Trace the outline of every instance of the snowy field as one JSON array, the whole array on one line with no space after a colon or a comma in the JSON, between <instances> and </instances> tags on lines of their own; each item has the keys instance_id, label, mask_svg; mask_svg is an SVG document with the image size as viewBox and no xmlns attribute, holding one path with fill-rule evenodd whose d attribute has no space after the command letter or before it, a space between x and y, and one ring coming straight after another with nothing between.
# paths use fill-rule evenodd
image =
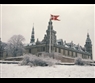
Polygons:
<instances>
[{"instance_id":1,"label":"snowy field","mask_svg":"<svg viewBox=\"0 0 95 83\"><path fill-rule=\"evenodd\" d=\"M89 78L95 78L95 66L75 66L77 65L73 66L61 65L57 65L49 67L38 67L40 66L36 67L24 66L19 66L16 64L0 64L0 78L86 78L84 77Z\"/></svg>"}]
</instances>

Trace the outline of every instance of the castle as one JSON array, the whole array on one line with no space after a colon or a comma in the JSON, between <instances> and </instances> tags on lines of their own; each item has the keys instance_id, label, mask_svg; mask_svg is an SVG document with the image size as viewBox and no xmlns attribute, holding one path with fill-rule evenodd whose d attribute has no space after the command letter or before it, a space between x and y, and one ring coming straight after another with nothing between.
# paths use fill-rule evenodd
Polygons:
<instances>
[{"instance_id":1,"label":"castle","mask_svg":"<svg viewBox=\"0 0 95 83\"><path fill-rule=\"evenodd\" d=\"M30 41L30 45L29 43L25 48L26 48L26 52L29 53L35 54L41 52L47 52L48 54L49 50L50 32L51 34L51 52L55 52L60 53L64 56L75 58L79 56L83 58L84 59L91 59L92 60L93 59L92 54L92 43L90 38L89 33L87 33L87 37L84 47L83 47L79 45L74 44L73 42L69 43L67 43L67 42L62 40L62 39L57 40L56 33L57 32L53 30L53 25L52 20L49 20L48 25L48 29L46 31L46 35L45 33L44 37L42 41L40 41L37 39L36 43L35 40L34 25L33 27Z\"/></svg>"},{"instance_id":2,"label":"castle","mask_svg":"<svg viewBox=\"0 0 95 83\"><path fill-rule=\"evenodd\" d=\"M92 54L92 43L90 38L89 33L87 33L87 37L84 47L80 46L79 44L77 45L72 42L68 43L67 42L62 40L62 39L57 40L56 33L55 29L54 31L53 29L53 25L52 20L49 20L48 25L48 29L46 31L46 35L45 33L44 37L42 41L39 41L38 38L36 42L35 39L34 25L33 27L31 37L30 42L29 44L25 46L26 52L24 53L29 53L34 54L41 53L45 52L43 53L49 53L50 51L50 46L51 48L51 53L59 53L58 56L59 54L58 58L59 56L60 58L60 54L63 56L59 59L62 59L62 61L73 62L76 57L82 57L84 59L88 59L92 60L93 59ZM4 45L6 46L7 45L2 42L1 43L1 38L0 40L0 59L2 59L2 57L12 57L4 50L3 46L4 48L3 44ZM51 40L51 46L50 43L50 38ZM51 33L51 37L50 35ZM66 58L63 58L64 57Z\"/></svg>"}]
</instances>

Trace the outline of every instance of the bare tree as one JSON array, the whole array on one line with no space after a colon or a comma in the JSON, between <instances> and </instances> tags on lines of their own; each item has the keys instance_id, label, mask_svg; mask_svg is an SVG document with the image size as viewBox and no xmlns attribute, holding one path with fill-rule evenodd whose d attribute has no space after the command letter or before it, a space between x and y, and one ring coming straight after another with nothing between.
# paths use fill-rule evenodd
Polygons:
<instances>
[{"instance_id":1,"label":"bare tree","mask_svg":"<svg viewBox=\"0 0 95 83\"><path fill-rule=\"evenodd\" d=\"M21 35L14 35L9 39L8 44L6 48L7 51L9 55L14 56L12 57L21 56L23 54L24 50L23 41L26 39Z\"/></svg>"},{"instance_id":2,"label":"bare tree","mask_svg":"<svg viewBox=\"0 0 95 83\"><path fill-rule=\"evenodd\" d=\"M6 46L6 43L2 42L0 37L0 60L3 56L4 50Z\"/></svg>"}]
</instances>

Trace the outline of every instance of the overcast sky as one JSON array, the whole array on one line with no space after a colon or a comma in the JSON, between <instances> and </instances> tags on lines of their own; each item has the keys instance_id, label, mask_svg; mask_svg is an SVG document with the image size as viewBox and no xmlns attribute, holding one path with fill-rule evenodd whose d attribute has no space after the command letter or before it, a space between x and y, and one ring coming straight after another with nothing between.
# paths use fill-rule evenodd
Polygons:
<instances>
[{"instance_id":1,"label":"overcast sky","mask_svg":"<svg viewBox=\"0 0 95 83\"><path fill-rule=\"evenodd\" d=\"M48 22L50 18L50 14L59 15L60 15L59 19L61 20L59 21L53 21L53 29L58 32L56 33L57 39L63 39L63 42L65 39L68 43L72 41L76 44L81 44L79 45L84 46L87 36L87 32L89 32L91 40L92 40L92 45L94 42L94 4L71 4L51 5L53 4L49 5L44 4L44 5L39 4L35 5L31 4L26 5L20 4L22 5L12 4L14 5L7 4L3 4L2 7L0 5L0 26L1 24L0 29L1 33L0 37L1 37L3 42L7 42L10 38L11 36L20 34L24 36L26 40L25 43L30 43L31 33L33 25L34 22L35 35L35 39L36 41L38 37L40 41L44 38L44 34L46 34L47 26L48 26Z\"/></svg>"}]
</instances>

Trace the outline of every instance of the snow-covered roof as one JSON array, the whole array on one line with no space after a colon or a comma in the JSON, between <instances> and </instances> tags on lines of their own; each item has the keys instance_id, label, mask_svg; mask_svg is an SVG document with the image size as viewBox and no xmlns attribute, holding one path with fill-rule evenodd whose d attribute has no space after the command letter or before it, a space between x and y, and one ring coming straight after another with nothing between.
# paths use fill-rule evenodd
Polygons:
<instances>
[{"instance_id":1,"label":"snow-covered roof","mask_svg":"<svg viewBox=\"0 0 95 83\"><path fill-rule=\"evenodd\" d=\"M72 42L68 43L67 44L65 40L63 43L63 47L64 46L68 48L71 48L78 51L85 52L85 48L84 48L78 44L79 45L77 45ZM60 39L59 40L58 39L56 44L59 45L58 42L63 42L62 41L64 40Z\"/></svg>"},{"instance_id":2,"label":"snow-covered roof","mask_svg":"<svg viewBox=\"0 0 95 83\"><path fill-rule=\"evenodd\" d=\"M24 46L30 45L28 44L24 44Z\"/></svg>"},{"instance_id":3,"label":"snow-covered roof","mask_svg":"<svg viewBox=\"0 0 95 83\"><path fill-rule=\"evenodd\" d=\"M36 43L34 42L27 45L31 46L32 45L36 45Z\"/></svg>"},{"instance_id":4,"label":"snow-covered roof","mask_svg":"<svg viewBox=\"0 0 95 83\"><path fill-rule=\"evenodd\" d=\"M69 46L65 44L65 47L69 48Z\"/></svg>"},{"instance_id":5,"label":"snow-covered roof","mask_svg":"<svg viewBox=\"0 0 95 83\"><path fill-rule=\"evenodd\" d=\"M62 39L58 39L57 42L62 42Z\"/></svg>"}]
</instances>

